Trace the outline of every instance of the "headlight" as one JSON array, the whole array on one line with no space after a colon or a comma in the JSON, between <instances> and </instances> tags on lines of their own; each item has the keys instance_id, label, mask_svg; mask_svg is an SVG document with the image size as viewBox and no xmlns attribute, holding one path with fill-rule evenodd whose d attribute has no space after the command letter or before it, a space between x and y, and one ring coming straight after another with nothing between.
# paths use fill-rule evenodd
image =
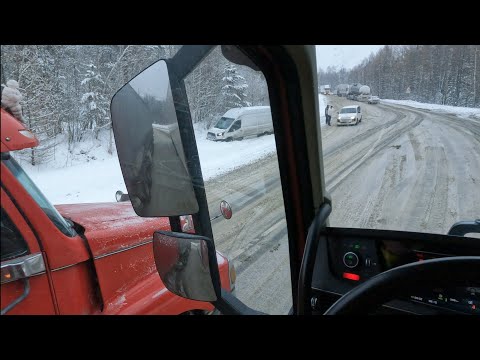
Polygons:
<instances>
[{"instance_id":1,"label":"headlight","mask_svg":"<svg viewBox=\"0 0 480 360\"><path fill-rule=\"evenodd\" d=\"M352 120L354 120L356 118L353 116L349 118Z\"/></svg>"},{"instance_id":2,"label":"headlight","mask_svg":"<svg viewBox=\"0 0 480 360\"><path fill-rule=\"evenodd\" d=\"M223 136L224 134L224 132L219 132L221 133L217 133L217 136Z\"/></svg>"}]
</instances>

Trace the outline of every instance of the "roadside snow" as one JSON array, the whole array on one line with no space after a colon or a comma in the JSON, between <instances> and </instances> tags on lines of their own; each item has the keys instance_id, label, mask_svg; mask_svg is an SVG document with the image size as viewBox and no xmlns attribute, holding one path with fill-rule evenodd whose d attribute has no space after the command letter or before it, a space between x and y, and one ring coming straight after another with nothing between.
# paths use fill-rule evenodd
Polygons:
<instances>
[{"instance_id":1,"label":"roadside snow","mask_svg":"<svg viewBox=\"0 0 480 360\"><path fill-rule=\"evenodd\" d=\"M408 106L421 109L424 109L441 113L447 113L452 114L459 117L471 117L475 118L480 119L480 108L459 107L453 106L434 104L422 103L410 100L398 100L382 99L381 102L383 102L401 105Z\"/></svg>"},{"instance_id":2,"label":"roadside snow","mask_svg":"<svg viewBox=\"0 0 480 360\"><path fill-rule=\"evenodd\" d=\"M205 139L208 131L195 125L195 132L202 170L202 174L205 180L207 180L228 172L234 169L256 161L266 156L276 152L274 135L266 135L259 137L247 138L241 141L223 142L216 142Z\"/></svg>"},{"instance_id":3,"label":"roadside snow","mask_svg":"<svg viewBox=\"0 0 480 360\"><path fill-rule=\"evenodd\" d=\"M26 161L20 160L13 154L27 173L51 202L55 204L85 203L96 202L108 202L115 201L115 192L119 190L127 192L121 171L115 146L113 146L113 154L108 154L107 150L109 141L108 131L103 131L97 139L90 138L79 144L69 151L64 139L59 138L59 145L55 147L53 159L46 164L32 166ZM256 161L276 152L274 135L267 135L259 137L248 138L241 141L225 142L214 142L206 139L207 130L195 124L195 132L204 180L208 180ZM328 101L327 97L319 94L319 108L321 117L321 126L325 126L324 109Z\"/></svg>"},{"instance_id":4,"label":"roadside snow","mask_svg":"<svg viewBox=\"0 0 480 360\"><path fill-rule=\"evenodd\" d=\"M126 188L122 175L115 146L113 143L113 154L108 153L109 136L108 131L104 131L99 134L99 139L88 138L84 141L76 144L74 148L69 151L65 139L57 138L59 145L56 146L49 162L33 166L15 153L11 153L52 204L86 203L93 202L106 202L115 201L115 191L120 190L127 193Z\"/></svg>"},{"instance_id":5,"label":"roadside snow","mask_svg":"<svg viewBox=\"0 0 480 360\"><path fill-rule=\"evenodd\" d=\"M116 151L111 155L106 151L108 144L108 132L101 133L98 139L90 139L77 145L72 151L68 151L66 144L60 144L55 149L55 158L47 164L42 164L34 166L12 154L53 205L54 204L87 203L92 202L108 202L115 201L115 191L120 190L127 193ZM214 142L206 139L207 130L195 127L197 143L203 174L205 181L255 161L276 152L274 136L268 135L230 142Z\"/></svg>"},{"instance_id":6,"label":"roadside snow","mask_svg":"<svg viewBox=\"0 0 480 360\"><path fill-rule=\"evenodd\" d=\"M29 166L21 165L24 169L52 204L88 203L93 202L108 202L115 201L115 191L120 190L126 193L126 187L122 176L118 158L110 155L110 157L102 160L96 160L85 163L63 168L38 170Z\"/></svg>"}]
</instances>

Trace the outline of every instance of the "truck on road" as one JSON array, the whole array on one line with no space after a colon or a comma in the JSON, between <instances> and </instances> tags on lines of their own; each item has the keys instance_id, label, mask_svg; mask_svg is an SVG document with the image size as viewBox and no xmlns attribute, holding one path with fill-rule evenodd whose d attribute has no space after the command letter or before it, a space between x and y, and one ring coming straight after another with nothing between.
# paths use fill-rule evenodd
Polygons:
<instances>
[{"instance_id":1,"label":"truck on road","mask_svg":"<svg viewBox=\"0 0 480 360\"><path fill-rule=\"evenodd\" d=\"M370 95L371 90L369 86L360 84L361 83L354 83L349 87L347 95L347 98L351 100L362 101L367 101Z\"/></svg>"}]
</instances>

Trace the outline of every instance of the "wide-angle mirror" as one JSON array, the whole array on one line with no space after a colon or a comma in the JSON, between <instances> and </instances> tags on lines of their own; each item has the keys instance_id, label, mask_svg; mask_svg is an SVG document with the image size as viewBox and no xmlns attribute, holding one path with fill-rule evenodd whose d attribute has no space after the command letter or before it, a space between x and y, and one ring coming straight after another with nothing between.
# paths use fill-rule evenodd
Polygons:
<instances>
[{"instance_id":1,"label":"wide-angle mirror","mask_svg":"<svg viewBox=\"0 0 480 360\"><path fill-rule=\"evenodd\" d=\"M111 106L111 114L116 145L121 168L129 196L136 213L140 216L173 216L198 213L198 204L195 196L182 145L170 83L170 78L166 62L162 60L155 63L135 77L117 92L112 99Z\"/></svg>"},{"instance_id":2,"label":"wide-angle mirror","mask_svg":"<svg viewBox=\"0 0 480 360\"><path fill-rule=\"evenodd\" d=\"M219 279L215 271L210 271L216 267L216 256L212 241L207 238L195 235L180 233L158 231L154 233L153 244L155 263L159 274L163 282L168 289L175 294L192 300L207 301L211 302L216 301L220 292L220 284Z\"/></svg>"}]
</instances>

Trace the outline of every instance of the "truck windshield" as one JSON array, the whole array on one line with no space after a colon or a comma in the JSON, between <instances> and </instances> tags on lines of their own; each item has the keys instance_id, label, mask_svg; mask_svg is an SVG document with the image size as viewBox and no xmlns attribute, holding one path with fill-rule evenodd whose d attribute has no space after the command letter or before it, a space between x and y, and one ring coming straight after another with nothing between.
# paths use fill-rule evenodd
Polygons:
<instances>
[{"instance_id":1,"label":"truck windshield","mask_svg":"<svg viewBox=\"0 0 480 360\"><path fill-rule=\"evenodd\" d=\"M228 118L222 117L217 123L215 126L216 128L221 129L226 129L231 125L234 120L233 118Z\"/></svg>"},{"instance_id":2,"label":"truck windshield","mask_svg":"<svg viewBox=\"0 0 480 360\"><path fill-rule=\"evenodd\" d=\"M7 160L2 160L15 177L22 185L55 225L62 233L68 236L74 236L75 232L73 229L41 192L13 157L11 157Z\"/></svg>"},{"instance_id":3,"label":"truck windshield","mask_svg":"<svg viewBox=\"0 0 480 360\"><path fill-rule=\"evenodd\" d=\"M344 114L342 113L356 113L356 109L354 108L342 108L340 112L340 113Z\"/></svg>"}]
</instances>

